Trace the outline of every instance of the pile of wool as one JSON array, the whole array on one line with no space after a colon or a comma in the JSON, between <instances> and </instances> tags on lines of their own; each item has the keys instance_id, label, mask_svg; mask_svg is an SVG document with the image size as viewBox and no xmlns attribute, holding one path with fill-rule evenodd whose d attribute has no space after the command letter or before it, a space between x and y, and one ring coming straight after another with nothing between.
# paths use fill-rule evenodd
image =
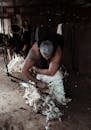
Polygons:
<instances>
[{"instance_id":1,"label":"pile of wool","mask_svg":"<svg viewBox=\"0 0 91 130\"><path fill-rule=\"evenodd\" d=\"M33 111L38 112L38 109L37 104L41 98L40 92L39 94L37 87L36 89L36 87L34 82L29 81L29 83L23 83L25 82L20 83L25 89L25 93L23 97L26 101L27 104L29 104L29 106L33 107Z\"/></svg>"},{"instance_id":2,"label":"pile of wool","mask_svg":"<svg viewBox=\"0 0 91 130\"><path fill-rule=\"evenodd\" d=\"M42 93L42 91L41 91L37 88L36 88L35 84L30 81L28 82L30 83L21 83L22 86L25 87L25 92L24 96L23 96L26 101L26 105L27 104L32 107L33 111L37 113L39 112L40 113L46 116L46 125L45 129L48 130L49 130L49 121L53 119L59 119L60 121L62 114L59 109L60 108L56 107L54 100L52 97L53 96L46 91Z\"/></svg>"},{"instance_id":3,"label":"pile of wool","mask_svg":"<svg viewBox=\"0 0 91 130\"><path fill-rule=\"evenodd\" d=\"M21 72L24 64L24 58L21 56L17 56L19 55L14 54L14 56L13 56L11 61L9 62L8 67L8 72L11 73L17 72Z\"/></svg>"},{"instance_id":4,"label":"pile of wool","mask_svg":"<svg viewBox=\"0 0 91 130\"><path fill-rule=\"evenodd\" d=\"M67 99L66 101L65 95L63 83L63 76L61 71L59 70L54 76L50 76L39 74L37 75L37 79L38 79L47 83L48 83L49 88L47 89L41 90L38 88L36 88L36 86L33 82L29 81L29 83L22 83L22 87L23 86L25 87L25 91L24 98L26 99L26 103L30 105L33 108L34 112L39 112L46 116L46 124L47 122L46 130L50 128L49 127L48 124L49 120L55 119L59 119L60 121L62 114L62 113L56 105L56 101L57 102L63 105L66 105Z\"/></svg>"}]
</instances>

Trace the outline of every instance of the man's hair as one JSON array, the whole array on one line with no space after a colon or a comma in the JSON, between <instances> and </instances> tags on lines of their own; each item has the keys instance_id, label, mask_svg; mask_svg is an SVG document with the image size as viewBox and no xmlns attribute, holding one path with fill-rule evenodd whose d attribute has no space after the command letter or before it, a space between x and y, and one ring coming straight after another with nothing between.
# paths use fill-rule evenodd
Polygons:
<instances>
[{"instance_id":1,"label":"man's hair","mask_svg":"<svg viewBox=\"0 0 91 130\"><path fill-rule=\"evenodd\" d=\"M48 55L52 55L52 54L54 50L53 43L51 41L47 40L42 42L41 42L40 46L40 50L41 54L43 54L46 55L44 54Z\"/></svg>"}]
</instances>

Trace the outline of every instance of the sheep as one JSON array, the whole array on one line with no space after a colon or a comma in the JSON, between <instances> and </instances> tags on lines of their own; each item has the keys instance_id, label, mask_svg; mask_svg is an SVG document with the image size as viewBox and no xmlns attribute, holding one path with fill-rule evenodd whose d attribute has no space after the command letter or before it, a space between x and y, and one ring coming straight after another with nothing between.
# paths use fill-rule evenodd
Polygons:
<instances>
[{"instance_id":1,"label":"sheep","mask_svg":"<svg viewBox=\"0 0 91 130\"><path fill-rule=\"evenodd\" d=\"M15 54L14 56L13 54L13 57L11 61L9 62L8 67L8 72L11 73L15 73L13 72L17 73L15 72L21 72L24 64L24 58L21 56L19 56Z\"/></svg>"},{"instance_id":2,"label":"sheep","mask_svg":"<svg viewBox=\"0 0 91 130\"><path fill-rule=\"evenodd\" d=\"M65 95L63 83L63 76L61 70L58 70L54 76L50 76L39 74L38 73L36 78L39 80L41 80L47 83L48 83L49 88L47 89L41 90L41 92L39 88L36 88L36 84L30 81L27 83L23 83L20 85L24 86L25 90L24 99L26 99L26 103L33 108L34 112L39 112L44 115L46 116L46 124L47 122L46 130L48 129L48 124L49 120L56 119L62 120L61 119L61 117L63 114L57 106L56 107L55 100L59 103L63 105L66 105L67 99L66 101Z\"/></svg>"}]
</instances>

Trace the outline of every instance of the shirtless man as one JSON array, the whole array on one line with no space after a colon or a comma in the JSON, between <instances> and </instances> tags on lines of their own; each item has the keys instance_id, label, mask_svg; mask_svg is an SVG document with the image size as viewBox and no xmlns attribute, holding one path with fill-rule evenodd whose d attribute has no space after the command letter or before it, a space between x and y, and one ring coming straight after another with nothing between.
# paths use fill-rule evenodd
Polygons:
<instances>
[{"instance_id":1,"label":"shirtless man","mask_svg":"<svg viewBox=\"0 0 91 130\"><path fill-rule=\"evenodd\" d=\"M31 70L35 70L38 74L41 74L53 76L57 71L60 67L61 60L62 56L62 51L60 37L57 33L54 38L54 36L50 36L50 37L45 39L44 41L40 42L41 43L35 42L34 44L30 50L25 60L25 62L22 72L24 78L32 81L36 83L36 85L40 88L48 88L47 83L43 82L39 80L34 76L33 75Z\"/></svg>"}]
</instances>

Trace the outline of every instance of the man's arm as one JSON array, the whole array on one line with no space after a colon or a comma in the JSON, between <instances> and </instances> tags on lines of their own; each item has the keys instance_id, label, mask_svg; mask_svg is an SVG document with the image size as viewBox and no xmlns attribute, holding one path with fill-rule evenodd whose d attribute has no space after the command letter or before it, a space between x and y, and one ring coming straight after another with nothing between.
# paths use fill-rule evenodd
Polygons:
<instances>
[{"instance_id":1,"label":"man's arm","mask_svg":"<svg viewBox=\"0 0 91 130\"><path fill-rule=\"evenodd\" d=\"M43 88L47 87L47 84L40 81L36 79L37 78L33 76L31 71L30 70L29 72L30 68L31 70L34 65L36 61L35 57L37 57L36 53L32 48L29 52L28 56L26 57L24 66L23 67L22 73L24 80L30 80L34 82L35 82L38 87Z\"/></svg>"},{"instance_id":2,"label":"man's arm","mask_svg":"<svg viewBox=\"0 0 91 130\"><path fill-rule=\"evenodd\" d=\"M57 71L59 69L62 57L62 51L60 47L58 47L56 51L54 56L53 57L50 62L49 67L48 69L41 69L34 67L33 67L35 71L41 74L43 74L53 76Z\"/></svg>"},{"instance_id":3,"label":"man's arm","mask_svg":"<svg viewBox=\"0 0 91 130\"><path fill-rule=\"evenodd\" d=\"M24 66L23 67L22 74L25 79L26 80L30 80L34 82L37 82L36 78L32 76L31 70L30 72L29 69L30 71L35 63L35 59L34 58L36 55L35 51L32 49L31 49L28 54L28 55L25 60Z\"/></svg>"}]
</instances>

